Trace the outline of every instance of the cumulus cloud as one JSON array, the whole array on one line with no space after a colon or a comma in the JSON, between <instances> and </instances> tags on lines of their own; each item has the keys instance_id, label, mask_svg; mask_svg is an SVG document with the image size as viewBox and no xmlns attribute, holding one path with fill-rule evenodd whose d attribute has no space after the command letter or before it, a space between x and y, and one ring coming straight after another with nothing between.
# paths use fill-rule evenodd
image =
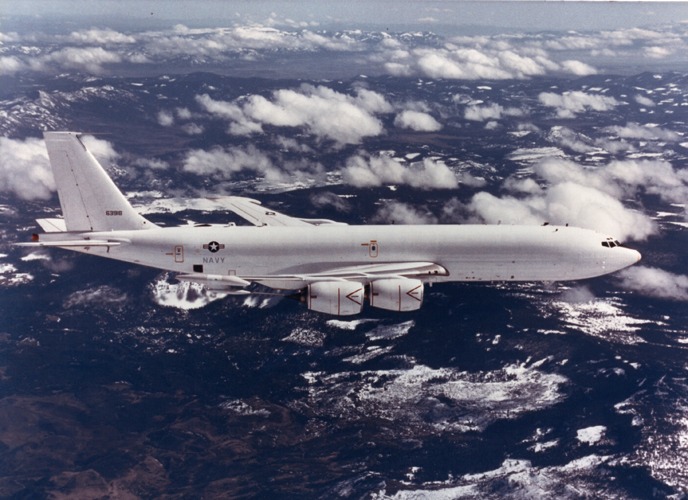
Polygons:
<instances>
[{"instance_id":1,"label":"cumulus cloud","mask_svg":"<svg viewBox=\"0 0 688 500\"><path fill-rule=\"evenodd\" d=\"M209 151L201 150L193 150L187 153L183 166L184 171L204 176L213 176L228 179L237 173L246 170L268 175L275 173L279 175L278 171L271 160L264 152L260 151L252 144L244 148L237 148L225 149L217 147Z\"/></svg>"},{"instance_id":2,"label":"cumulus cloud","mask_svg":"<svg viewBox=\"0 0 688 500\"><path fill-rule=\"evenodd\" d=\"M295 30L284 30L269 25L252 24L218 28L190 28L179 24L170 32L152 32L143 34L141 38L146 44L146 51L157 59L178 56L200 57L220 61L225 60L230 56L266 53L277 51L296 51L311 52L320 50L347 52L361 50L363 44L346 32L315 32L305 27L299 27Z\"/></svg>"},{"instance_id":3,"label":"cumulus cloud","mask_svg":"<svg viewBox=\"0 0 688 500\"><path fill-rule=\"evenodd\" d=\"M396 127L412 129L416 131L431 132L440 130L443 126L429 114L424 112L411 110L404 110L395 117L394 123Z\"/></svg>"},{"instance_id":4,"label":"cumulus cloud","mask_svg":"<svg viewBox=\"0 0 688 500\"><path fill-rule=\"evenodd\" d=\"M24 140L16 140L0 136L0 190L7 193L11 193L23 199L29 200L40 199L49 199L56 188L44 140L36 138L28 138ZM110 143L92 136L83 136L82 139L91 153L105 166L117 160L119 156Z\"/></svg>"},{"instance_id":5,"label":"cumulus cloud","mask_svg":"<svg viewBox=\"0 0 688 500\"><path fill-rule=\"evenodd\" d=\"M0 75L12 75L18 72L22 71L26 69L26 65L20 60L14 56L4 56L0 58Z\"/></svg>"},{"instance_id":6,"label":"cumulus cloud","mask_svg":"<svg viewBox=\"0 0 688 500\"><path fill-rule=\"evenodd\" d=\"M642 125L633 122L629 122L624 126L613 126L605 128L604 130L621 138L630 139L653 140L658 140L674 142L680 139L682 137L677 133L657 126L649 125Z\"/></svg>"},{"instance_id":7,"label":"cumulus cloud","mask_svg":"<svg viewBox=\"0 0 688 500\"><path fill-rule=\"evenodd\" d=\"M500 197L484 192L476 193L467 207L470 213L489 223L530 224L540 224L546 221L559 224L569 223L573 225L594 229L621 239L643 240L656 231L656 225L647 215L625 206L620 200L637 197L640 192L657 195L666 202L683 204L688 197L688 171L674 168L669 162L658 160L634 160L614 161L595 168L585 167L574 162L558 158L547 158L534 165L533 169L540 183L532 179L507 179L502 187L512 194Z\"/></svg>"},{"instance_id":8,"label":"cumulus cloud","mask_svg":"<svg viewBox=\"0 0 688 500\"><path fill-rule=\"evenodd\" d=\"M69 42L92 45L119 44L132 44L136 42L136 38L110 29L106 29L90 28L92 29L72 32L68 38Z\"/></svg>"},{"instance_id":9,"label":"cumulus cloud","mask_svg":"<svg viewBox=\"0 0 688 500\"><path fill-rule=\"evenodd\" d=\"M302 127L309 133L323 140L331 140L340 145L360 143L363 138L382 134L384 130L381 122L375 115L392 112L392 107L381 94L365 89L356 89L353 95L341 93L324 86L303 85L298 90L284 89L275 91L270 98L257 95L251 95L236 102L217 101L206 95L197 96L196 100L204 109L220 118L230 121L229 132L236 135L245 135L262 132L265 125L280 127Z\"/></svg>"},{"instance_id":10,"label":"cumulus cloud","mask_svg":"<svg viewBox=\"0 0 688 500\"><path fill-rule=\"evenodd\" d=\"M346 213L350 212L352 209L351 203L345 199L332 192L324 191L326 192L320 192L314 193L310 196L310 200L313 206L317 208L333 208L339 212Z\"/></svg>"},{"instance_id":11,"label":"cumulus cloud","mask_svg":"<svg viewBox=\"0 0 688 500\"><path fill-rule=\"evenodd\" d=\"M220 28L192 28L182 25L163 30L124 33L108 28L92 28L73 32L66 36L47 33L0 33L0 40L10 51L3 51L3 57L15 57L18 61L7 60L5 71L51 71L63 62L70 65L62 68L102 73L115 56L122 61L165 65L182 60L197 67L213 67L236 59L259 60L286 53L359 53L361 65L378 64L392 75L475 80L522 79L555 73L582 76L597 73L595 63L607 64L610 57L643 59L642 62L677 59L688 49L684 32L680 26L666 26L655 30L638 29L577 33L498 34L493 36L429 37L350 30L317 30L313 23L271 17L263 23L242 23ZM74 61L75 54L57 54L61 51L79 49L93 51L99 48L111 54L109 61L102 61L104 54L91 53L91 58L102 60L91 64L85 64L86 54L80 54L81 64Z\"/></svg>"},{"instance_id":12,"label":"cumulus cloud","mask_svg":"<svg viewBox=\"0 0 688 500\"><path fill-rule=\"evenodd\" d=\"M524 111L518 108L510 107L506 108L498 104L493 103L493 104L486 105L474 104L467 107L464 112L464 118L473 121L477 121L498 120L504 117L515 117L524 115Z\"/></svg>"},{"instance_id":13,"label":"cumulus cloud","mask_svg":"<svg viewBox=\"0 0 688 500\"><path fill-rule=\"evenodd\" d=\"M566 60L561 63L562 68L567 72L574 75L579 76L586 76L590 75L597 74L597 70L593 67L583 62L575 60Z\"/></svg>"},{"instance_id":14,"label":"cumulus cloud","mask_svg":"<svg viewBox=\"0 0 688 500\"><path fill-rule=\"evenodd\" d=\"M590 94L580 91L572 91L559 94L548 92L541 93L538 97L540 103L545 106L555 108L558 116L562 118L573 118L578 114L588 111L609 111L622 104L614 98L597 94Z\"/></svg>"},{"instance_id":15,"label":"cumulus cloud","mask_svg":"<svg viewBox=\"0 0 688 500\"><path fill-rule=\"evenodd\" d=\"M672 203L684 202L688 197L688 171L681 169L675 169L670 163L663 160L625 160L613 161L608 164L593 169L584 167L574 162L558 159L545 159L534 167L536 174L553 185L562 182L571 182L595 188L617 198L627 198L634 197L640 191L650 194L656 194L666 201Z\"/></svg>"},{"instance_id":16,"label":"cumulus cloud","mask_svg":"<svg viewBox=\"0 0 688 500\"><path fill-rule=\"evenodd\" d=\"M637 95L633 98L637 103L643 106L649 107L653 107L656 105L653 100L645 96L641 95Z\"/></svg>"},{"instance_id":17,"label":"cumulus cloud","mask_svg":"<svg viewBox=\"0 0 688 500\"><path fill-rule=\"evenodd\" d=\"M572 225L594 229L603 233L613 235L621 240L632 239L643 239L654 232L655 228L652 220L642 214L625 208L620 201L606 193L590 187L570 182L564 182L549 188L540 196L531 196L523 198L508 196L498 198L490 193L482 192L475 194L468 206L482 219L488 223L527 224L541 224L546 221L561 224L570 223Z\"/></svg>"},{"instance_id":18,"label":"cumulus cloud","mask_svg":"<svg viewBox=\"0 0 688 500\"><path fill-rule=\"evenodd\" d=\"M623 270L618 274L621 279L620 286L624 289L639 293L646 296L664 299L683 301L688 301L688 276L684 275L674 274L658 268L642 266L634 266Z\"/></svg>"},{"instance_id":19,"label":"cumulus cloud","mask_svg":"<svg viewBox=\"0 0 688 500\"><path fill-rule=\"evenodd\" d=\"M42 199L49 199L56 188L50 167L45 144L42 139L30 138L23 140L15 140L0 136L0 188L3 192L11 193L25 200Z\"/></svg>"},{"instance_id":20,"label":"cumulus cloud","mask_svg":"<svg viewBox=\"0 0 688 500\"><path fill-rule=\"evenodd\" d=\"M458 181L456 176L447 166L444 162L427 159L407 166L389 156L371 156L364 154L359 154L348 159L346 166L342 170L343 182L358 187L374 187L388 184L395 185L407 185L422 189L450 189L458 187Z\"/></svg>"},{"instance_id":21,"label":"cumulus cloud","mask_svg":"<svg viewBox=\"0 0 688 500\"><path fill-rule=\"evenodd\" d=\"M385 204L382 208L381 207L371 220L375 223L396 224L435 224L438 222L437 218L433 215L425 208L414 207L408 204L395 201Z\"/></svg>"},{"instance_id":22,"label":"cumulus cloud","mask_svg":"<svg viewBox=\"0 0 688 500\"><path fill-rule=\"evenodd\" d=\"M422 75L432 78L439 78L473 80L489 80L522 79L543 75L554 72L571 74L579 76L595 74L597 70L589 64L578 60L567 59L557 62L551 55L541 41L523 35L519 37L488 36L463 37L454 37L442 46L422 46L409 47L402 43L388 44L388 50L383 50L384 57L380 57L387 72L399 76Z\"/></svg>"},{"instance_id":23,"label":"cumulus cloud","mask_svg":"<svg viewBox=\"0 0 688 500\"><path fill-rule=\"evenodd\" d=\"M57 65L61 67L80 71L84 71L93 74L100 74L104 72L103 65L118 63L122 62L123 58L119 53L110 50L106 50L101 47L68 47L55 51L46 56L39 59L38 62L40 66L51 65Z\"/></svg>"},{"instance_id":24,"label":"cumulus cloud","mask_svg":"<svg viewBox=\"0 0 688 500\"><path fill-rule=\"evenodd\" d=\"M166 127L172 126L174 123L174 116L171 112L167 111L160 111L157 115L157 120L160 125Z\"/></svg>"},{"instance_id":25,"label":"cumulus cloud","mask_svg":"<svg viewBox=\"0 0 688 500\"><path fill-rule=\"evenodd\" d=\"M222 181L231 179L242 172L248 171L263 177L266 182L280 183L292 180L306 180L311 182L322 174L322 166L318 163L284 161L280 158L274 160L269 155L250 144L246 147L221 148L217 146L209 151L201 150L190 151L186 156L183 166L183 171Z\"/></svg>"},{"instance_id":26,"label":"cumulus cloud","mask_svg":"<svg viewBox=\"0 0 688 500\"><path fill-rule=\"evenodd\" d=\"M110 142L90 135L85 135L80 137L86 147L96 158L103 166L116 162L119 158L120 155L116 152L114 148Z\"/></svg>"}]
</instances>

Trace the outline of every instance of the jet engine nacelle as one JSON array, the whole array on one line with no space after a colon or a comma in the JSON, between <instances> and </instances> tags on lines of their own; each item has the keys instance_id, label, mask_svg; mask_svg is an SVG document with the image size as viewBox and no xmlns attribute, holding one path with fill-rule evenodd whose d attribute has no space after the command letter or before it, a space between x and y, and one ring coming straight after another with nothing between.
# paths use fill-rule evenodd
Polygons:
<instances>
[{"instance_id":1,"label":"jet engine nacelle","mask_svg":"<svg viewBox=\"0 0 688 500\"><path fill-rule=\"evenodd\" d=\"M424 286L421 280L414 279L397 278L399 279L382 279L374 281L370 284L370 305L378 308L395 311L409 311L418 310L422 305L424 293Z\"/></svg>"},{"instance_id":2,"label":"jet engine nacelle","mask_svg":"<svg viewBox=\"0 0 688 500\"><path fill-rule=\"evenodd\" d=\"M308 309L329 314L341 316L360 314L363 305L364 297L364 287L362 283L347 281L332 281L330 282L318 282L310 284L307 289L307 303Z\"/></svg>"}]
</instances>

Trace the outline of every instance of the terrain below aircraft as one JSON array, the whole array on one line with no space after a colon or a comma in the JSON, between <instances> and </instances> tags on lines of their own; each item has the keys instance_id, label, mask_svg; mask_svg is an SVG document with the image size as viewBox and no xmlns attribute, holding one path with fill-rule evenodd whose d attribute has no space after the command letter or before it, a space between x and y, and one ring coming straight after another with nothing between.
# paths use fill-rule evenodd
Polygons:
<instances>
[{"instance_id":1,"label":"terrain below aircraft","mask_svg":"<svg viewBox=\"0 0 688 500\"><path fill-rule=\"evenodd\" d=\"M209 289L236 295L252 293L246 288L255 283L278 290L299 293L310 310L341 316L358 314L366 301L373 307L395 311L411 311L421 308L426 284L454 282L581 280L614 272L640 261L640 253L619 244L614 238L587 229L550 225L349 225L325 219L305 219L288 216L262 206L258 201L240 197L225 197L227 208L250 222L254 226L214 225L160 227L138 214L83 143L78 132L45 132L45 140L64 218L36 220L45 233L33 235L33 241L18 244L33 247L57 247L174 272L179 280L201 283Z\"/></svg>"}]
</instances>

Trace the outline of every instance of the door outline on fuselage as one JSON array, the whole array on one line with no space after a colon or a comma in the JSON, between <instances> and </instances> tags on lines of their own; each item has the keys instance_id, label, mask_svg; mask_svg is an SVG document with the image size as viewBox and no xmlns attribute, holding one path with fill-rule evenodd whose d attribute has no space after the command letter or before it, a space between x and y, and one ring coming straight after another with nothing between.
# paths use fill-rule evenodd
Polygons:
<instances>
[{"instance_id":1,"label":"door outline on fuselage","mask_svg":"<svg viewBox=\"0 0 688 500\"><path fill-rule=\"evenodd\" d=\"M379 245L377 240L370 240L370 241L366 243L362 243L361 246L363 246L367 247L368 251L368 256L372 258L377 258L379 254Z\"/></svg>"},{"instance_id":2,"label":"door outline on fuselage","mask_svg":"<svg viewBox=\"0 0 688 500\"><path fill-rule=\"evenodd\" d=\"M183 263L184 261L184 249L183 245L176 245L174 248L173 255L174 253L174 259L175 263Z\"/></svg>"}]
</instances>

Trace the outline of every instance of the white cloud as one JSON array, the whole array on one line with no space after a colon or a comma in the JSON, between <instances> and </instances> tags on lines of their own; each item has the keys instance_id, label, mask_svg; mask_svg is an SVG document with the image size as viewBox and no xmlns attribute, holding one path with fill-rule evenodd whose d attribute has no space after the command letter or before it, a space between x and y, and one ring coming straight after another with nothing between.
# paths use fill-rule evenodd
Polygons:
<instances>
[{"instance_id":1,"label":"white cloud","mask_svg":"<svg viewBox=\"0 0 688 500\"><path fill-rule=\"evenodd\" d=\"M23 140L16 140L0 136L0 190L14 194L19 197L26 200L41 199L49 199L56 188L43 139L30 138Z\"/></svg>"},{"instance_id":2,"label":"white cloud","mask_svg":"<svg viewBox=\"0 0 688 500\"><path fill-rule=\"evenodd\" d=\"M371 156L360 154L348 159L346 166L342 171L343 181L348 184L358 187L369 187L389 184L394 185L407 185L422 189L450 189L458 187L458 181L455 174L442 162L428 159L407 166L392 158L385 156Z\"/></svg>"},{"instance_id":3,"label":"white cloud","mask_svg":"<svg viewBox=\"0 0 688 500\"><path fill-rule=\"evenodd\" d=\"M67 47L62 49L55 51L46 56L39 59L40 66L51 65L55 64L61 67L80 71L84 71L93 74L100 74L104 72L103 65L123 62L123 57L116 52L98 47Z\"/></svg>"},{"instance_id":4,"label":"white cloud","mask_svg":"<svg viewBox=\"0 0 688 500\"><path fill-rule=\"evenodd\" d=\"M579 76L585 76L597 74L597 70L593 67L583 62L575 60L566 60L561 63L562 68L567 72L574 75Z\"/></svg>"},{"instance_id":5,"label":"white cloud","mask_svg":"<svg viewBox=\"0 0 688 500\"><path fill-rule=\"evenodd\" d=\"M565 224L594 229L603 233L613 235L621 240L632 239L644 239L655 231L655 227L651 219L637 212L625 208L619 200L597 189L570 182L563 182L547 189L541 196L531 196L524 198L507 197L499 198L486 192L476 193L469 206L480 218L489 223L526 224L540 224L547 222Z\"/></svg>"},{"instance_id":6,"label":"white cloud","mask_svg":"<svg viewBox=\"0 0 688 500\"><path fill-rule=\"evenodd\" d=\"M431 132L440 130L443 126L429 114L424 112L409 110L404 110L395 117L394 123L396 127L412 129L416 131Z\"/></svg>"},{"instance_id":7,"label":"white cloud","mask_svg":"<svg viewBox=\"0 0 688 500\"><path fill-rule=\"evenodd\" d=\"M140 158L135 161L134 164L145 169L160 170L165 170L169 168L169 163L165 161L159 159L153 158Z\"/></svg>"},{"instance_id":8,"label":"white cloud","mask_svg":"<svg viewBox=\"0 0 688 500\"><path fill-rule=\"evenodd\" d=\"M157 120L160 125L166 127L172 126L174 123L174 116L171 112L162 110L157 115Z\"/></svg>"},{"instance_id":9,"label":"white cloud","mask_svg":"<svg viewBox=\"0 0 688 500\"><path fill-rule=\"evenodd\" d=\"M637 95L633 98L637 103L643 106L650 107L652 107L657 106L656 105L653 100L645 96L641 95Z\"/></svg>"},{"instance_id":10,"label":"white cloud","mask_svg":"<svg viewBox=\"0 0 688 500\"><path fill-rule=\"evenodd\" d=\"M620 200L637 197L638 192L654 194L671 203L683 203L688 197L688 171L674 168L670 163L659 160L634 160L616 161L594 168L584 167L571 161L555 158L548 158L534 165L534 174L545 183L544 188L533 179L507 179L502 187L515 194L499 198L489 193L482 192L475 195L467 206L471 213L489 223L530 224L540 224L546 221L559 224L568 224L594 229L614 236L622 240L628 239L641 240L656 232L657 226L647 215L624 206Z\"/></svg>"},{"instance_id":11,"label":"white cloud","mask_svg":"<svg viewBox=\"0 0 688 500\"><path fill-rule=\"evenodd\" d=\"M116 162L119 158L119 154L114 149L111 143L105 140L99 139L90 135L85 135L80 137L86 147L96 158L102 165L107 167L108 164Z\"/></svg>"},{"instance_id":12,"label":"white cloud","mask_svg":"<svg viewBox=\"0 0 688 500\"><path fill-rule=\"evenodd\" d=\"M221 28L190 28L181 24L167 30L122 33L108 28L92 28L73 32L67 36L42 33L0 33L0 43L17 52L4 52L3 57L16 57L21 64L14 63L14 71L52 71L56 65L66 62L64 68L99 73L116 58L133 63L169 64L181 59L198 67L206 65L212 67L238 59L257 60L284 53L359 53L361 65L377 64L392 75L476 80L499 79L524 79L553 73L579 76L596 74L595 63L607 64L610 57L649 61L678 59L688 48L685 35L680 26L666 26L655 30L637 29L564 34L558 33L517 34L444 38L435 35L430 42L413 35L340 30L315 30L317 23L282 19L272 16L261 24L243 22L237 17L235 25ZM77 49L91 52L90 58L101 60L87 64L85 54L59 54ZM94 53L98 48L111 55L103 62L105 55ZM28 47L31 53L21 52Z\"/></svg>"},{"instance_id":13,"label":"white cloud","mask_svg":"<svg viewBox=\"0 0 688 500\"><path fill-rule=\"evenodd\" d=\"M372 219L372 222L378 223L395 224L436 224L438 219L426 209L417 208L405 203L393 201L379 209Z\"/></svg>"},{"instance_id":14,"label":"white cloud","mask_svg":"<svg viewBox=\"0 0 688 500\"><path fill-rule=\"evenodd\" d=\"M20 60L14 56L4 56L0 58L0 75L12 75L18 72L22 71L26 69L26 65Z\"/></svg>"},{"instance_id":15,"label":"white cloud","mask_svg":"<svg viewBox=\"0 0 688 500\"><path fill-rule=\"evenodd\" d=\"M313 52L318 50L347 52L361 50L363 45L345 32L325 32L317 33L300 26L295 30L291 31L282 30L268 25L251 24L222 28L209 28L193 29L179 24L170 32L147 32L140 37L145 43L146 51L157 59L164 59L173 56L185 56L197 58L206 58L217 62L225 60L232 55L264 54L276 51L294 51Z\"/></svg>"},{"instance_id":16,"label":"white cloud","mask_svg":"<svg viewBox=\"0 0 688 500\"><path fill-rule=\"evenodd\" d=\"M672 55L674 51L670 47L654 46L649 47L645 47L643 50L644 55L649 58L656 59L664 59Z\"/></svg>"},{"instance_id":17,"label":"white cloud","mask_svg":"<svg viewBox=\"0 0 688 500\"><path fill-rule=\"evenodd\" d=\"M562 182L572 182L597 189L617 198L622 198L634 197L639 191L659 195L663 200L673 203L679 203L688 199L688 171L681 169L674 169L670 163L662 160L629 160L613 161L606 165L592 169L583 167L571 161L550 158L538 163L534 168L536 174L553 185Z\"/></svg>"},{"instance_id":18,"label":"white cloud","mask_svg":"<svg viewBox=\"0 0 688 500\"><path fill-rule=\"evenodd\" d=\"M454 37L441 47L417 46L408 49L403 43L391 44L383 44L382 56L375 57L375 61L381 61L387 72L399 76L422 75L432 78L479 80L525 79L550 73L565 73L579 76L595 74L597 70L586 62L568 59L557 62L546 49L546 45L541 39L524 35L517 37L498 36Z\"/></svg>"},{"instance_id":19,"label":"white cloud","mask_svg":"<svg viewBox=\"0 0 688 500\"><path fill-rule=\"evenodd\" d=\"M392 107L381 94L365 89L358 89L351 95L341 93L324 86L303 85L297 90L285 89L274 91L270 99L259 95L251 95L238 102L215 101L207 95L197 96L196 100L203 108L219 117L230 121L229 132L236 135L245 135L262 132L264 124L279 127L303 127L311 134L321 139L331 140L340 145L360 143L363 138L383 134L382 122L374 115L392 112Z\"/></svg>"},{"instance_id":20,"label":"white cloud","mask_svg":"<svg viewBox=\"0 0 688 500\"><path fill-rule=\"evenodd\" d=\"M655 126L647 125L641 125L637 123L631 122L622 127L620 126L613 126L605 128L604 130L621 138L630 139L653 140L669 141L672 142L679 140L681 137L678 133Z\"/></svg>"},{"instance_id":21,"label":"white cloud","mask_svg":"<svg viewBox=\"0 0 688 500\"><path fill-rule=\"evenodd\" d=\"M263 152L259 151L255 146L251 145L244 148L233 148L226 150L217 146L210 151L200 150L193 150L187 153L183 166L184 171L203 176L212 176L227 179L231 178L234 174L246 170L252 171L260 174L276 170L270 158Z\"/></svg>"},{"instance_id":22,"label":"white cloud","mask_svg":"<svg viewBox=\"0 0 688 500\"><path fill-rule=\"evenodd\" d=\"M203 126L193 123L189 123L182 125L182 129L186 134L191 135L197 135L202 134L205 130Z\"/></svg>"},{"instance_id":23,"label":"white cloud","mask_svg":"<svg viewBox=\"0 0 688 500\"><path fill-rule=\"evenodd\" d=\"M322 166L317 163L284 161L280 158L273 160L269 155L250 144L246 147L221 148L217 146L209 151L201 150L194 150L189 152L186 157L183 166L184 171L221 181L231 179L240 172L248 171L263 177L266 182L281 183L294 180L313 181L322 174Z\"/></svg>"},{"instance_id":24,"label":"white cloud","mask_svg":"<svg viewBox=\"0 0 688 500\"><path fill-rule=\"evenodd\" d=\"M92 29L73 32L68 36L69 42L91 45L120 44L132 44L136 42L136 38L110 29L104 29L90 28Z\"/></svg>"},{"instance_id":25,"label":"white cloud","mask_svg":"<svg viewBox=\"0 0 688 500\"><path fill-rule=\"evenodd\" d=\"M559 117L564 118L573 118L578 114L589 110L598 111L609 111L622 104L614 98L597 94L590 94L580 91L571 91L560 94L546 92L540 93L538 97L539 101L545 106L555 108Z\"/></svg>"},{"instance_id":26,"label":"white cloud","mask_svg":"<svg viewBox=\"0 0 688 500\"><path fill-rule=\"evenodd\" d=\"M514 117L521 116L525 113L520 108L508 107L506 108L498 104L492 103L493 104L486 105L474 104L466 107L464 114L465 119L473 121L500 120L503 116Z\"/></svg>"},{"instance_id":27,"label":"white cloud","mask_svg":"<svg viewBox=\"0 0 688 500\"><path fill-rule=\"evenodd\" d=\"M621 280L620 286L625 289L651 297L682 301L688 301L688 276L684 275L674 274L658 268L642 266L634 266L624 270L619 273Z\"/></svg>"}]
</instances>

